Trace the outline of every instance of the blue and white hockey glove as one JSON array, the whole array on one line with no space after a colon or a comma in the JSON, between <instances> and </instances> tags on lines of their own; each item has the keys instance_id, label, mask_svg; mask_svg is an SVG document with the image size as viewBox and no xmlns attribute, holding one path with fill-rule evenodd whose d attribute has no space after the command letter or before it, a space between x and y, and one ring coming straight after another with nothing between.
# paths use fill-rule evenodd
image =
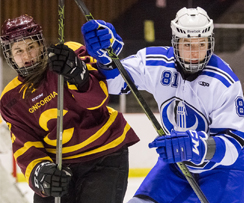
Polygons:
<instances>
[{"instance_id":1,"label":"blue and white hockey glove","mask_svg":"<svg viewBox=\"0 0 244 203\"><path fill-rule=\"evenodd\" d=\"M171 135L157 137L152 143L149 143L149 148L157 147L156 151L160 156L160 157L164 159L166 162L171 163L181 162L186 161L190 161L195 164L199 165L203 163L207 153L207 145L206 141L208 137L206 133L202 131L191 131L189 130L185 132L179 132L175 131L171 133Z\"/></svg>"},{"instance_id":2,"label":"blue and white hockey glove","mask_svg":"<svg viewBox=\"0 0 244 203\"><path fill-rule=\"evenodd\" d=\"M93 20L89 21L83 25L81 30L84 37L85 42L88 53L102 64L107 65L111 63L112 61L107 52L108 51L104 50L110 47L112 48L114 53L118 56L120 53L122 49L124 44L121 37L117 34L113 25L104 21L100 20Z\"/></svg>"}]
</instances>

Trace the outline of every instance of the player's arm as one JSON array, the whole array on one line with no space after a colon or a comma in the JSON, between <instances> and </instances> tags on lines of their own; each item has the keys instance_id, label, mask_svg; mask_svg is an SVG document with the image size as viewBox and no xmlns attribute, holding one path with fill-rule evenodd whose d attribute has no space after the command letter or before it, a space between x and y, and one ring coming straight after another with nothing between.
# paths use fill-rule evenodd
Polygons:
<instances>
[{"instance_id":1,"label":"player's arm","mask_svg":"<svg viewBox=\"0 0 244 203\"><path fill-rule=\"evenodd\" d=\"M173 132L169 135L156 138L149 146L151 148L155 147L159 155L166 161L170 163L173 163L185 161L190 161L197 165L201 165L205 161L209 161L217 163L219 165L232 165L237 159L244 145L244 131L243 133L244 126L243 99L241 87L239 82L237 82L223 93L222 97L220 97L218 103L217 100L215 109L210 116L212 120L210 127L210 135L202 131Z\"/></svg>"},{"instance_id":2,"label":"player's arm","mask_svg":"<svg viewBox=\"0 0 244 203\"><path fill-rule=\"evenodd\" d=\"M63 171L64 172L59 172L56 166L53 161L47 153L42 140L41 136L38 136L38 132L35 132L33 129L21 122L21 118L16 117L14 113L9 112L8 109L3 108L3 103L1 103L1 115L8 125L11 135L13 155L17 163L25 177L30 187L38 194L44 196L61 196L67 192L68 186L71 176ZM42 163L49 163L47 165ZM63 169L66 171L66 168Z\"/></svg>"},{"instance_id":3,"label":"player's arm","mask_svg":"<svg viewBox=\"0 0 244 203\"><path fill-rule=\"evenodd\" d=\"M49 63L51 70L59 74L63 75L67 85L68 89L78 103L82 108L94 109L98 108L107 104L109 95L107 90L106 81L104 77L98 71L94 62L91 57L87 55L85 47L80 44L73 42L68 42L67 45L60 44L58 45L53 45L48 49L49 53ZM71 48L67 47L70 46Z\"/></svg>"},{"instance_id":4,"label":"player's arm","mask_svg":"<svg viewBox=\"0 0 244 203\"><path fill-rule=\"evenodd\" d=\"M129 93L129 89L127 85L116 66L112 62L107 53L104 49L111 47L117 55L120 53L123 47L121 37L117 34L113 25L112 24L97 20L92 20L85 23L82 27L82 34L83 34L88 53L98 60L98 68L101 73L106 77L109 91L109 94L113 94L116 95L124 93ZM145 58L146 49L142 49L135 55L128 57L120 62L128 72L132 80L135 84L140 90L145 90L151 92L150 88L152 83L151 78L149 78L147 72L145 64ZM100 54L105 52L105 54Z\"/></svg>"},{"instance_id":5,"label":"player's arm","mask_svg":"<svg viewBox=\"0 0 244 203\"><path fill-rule=\"evenodd\" d=\"M244 107L243 94L241 84L239 80L233 84L226 90L223 92L222 96L218 98L214 107L215 110L210 114L212 121L210 128L210 134L215 141L218 147L213 158L214 161L223 165L230 165L234 163L237 159L244 145Z\"/></svg>"},{"instance_id":6,"label":"player's arm","mask_svg":"<svg viewBox=\"0 0 244 203\"><path fill-rule=\"evenodd\" d=\"M27 126L24 127L23 124L19 123L18 126L13 124L8 123L10 130L12 138L12 142L13 154L16 161L21 170L25 177L30 187L34 191L38 194L42 196L49 196L60 197L67 193L69 183L71 179L72 174L69 168L63 168L61 172L53 161L47 154L43 143L41 139L37 135L29 133L34 131Z\"/></svg>"}]
</instances>

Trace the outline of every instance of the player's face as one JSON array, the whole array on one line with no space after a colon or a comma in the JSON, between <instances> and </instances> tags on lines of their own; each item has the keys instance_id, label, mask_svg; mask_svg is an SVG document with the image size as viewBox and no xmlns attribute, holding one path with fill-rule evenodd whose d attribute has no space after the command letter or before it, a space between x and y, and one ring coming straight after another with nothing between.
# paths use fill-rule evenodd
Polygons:
<instances>
[{"instance_id":1,"label":"player's face","mask_svg":"<svg viewBox=\"0 0 244 203\"><path fill-rule=\"evenodd\" d=\"M191 64L196 64L202 61L205 57L207 53L208 47L208 38L183 38L179 39L179 54L181 59L185 62Z\"/></svg>"},{"instance_id":2,"label":"player's face","mask_svg":"<svg viewBox=\"0 0 244 203\"><path fill-rule=\"evenodd\" d=\"M35 63L39 61L39 57L41 54L41 48L39 44L35 41L31 39L24 39L26 40L16 42L13 44L11 50L14 62L17 64L18 68L33 66Z\"/></svg>"}]
</instances>

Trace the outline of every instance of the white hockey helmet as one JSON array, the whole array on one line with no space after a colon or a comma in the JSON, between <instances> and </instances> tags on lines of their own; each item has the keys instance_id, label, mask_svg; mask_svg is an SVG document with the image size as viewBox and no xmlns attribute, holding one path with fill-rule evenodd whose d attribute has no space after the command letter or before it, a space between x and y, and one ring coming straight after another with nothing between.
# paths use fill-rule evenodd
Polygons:
<instances>
[{"instance_id":1,"label":"white hockey helmet","mask_svg":"<svg viewBox=\"0 0 244 203\"><path fill-rule=\"evenodd\" d=\"M172 45L174 49L175 57L182 67L184 69L189 72L197 72L203 69L206 65L210 59L213 53L214 47L214 42L213 31L214 27L212 18L211 20L206 12L206 11L199 7L195 8L188 8L184 7L177 12L175 19L171 21L172 37ZM196 63L198 64L185 62L184 58L179 55L179 39L182 38L188 38L188 39L192 38L196 39L197 38L203 38L208 37L208 48L207 53L204 59Z\"/></svg>"}]
</instances>

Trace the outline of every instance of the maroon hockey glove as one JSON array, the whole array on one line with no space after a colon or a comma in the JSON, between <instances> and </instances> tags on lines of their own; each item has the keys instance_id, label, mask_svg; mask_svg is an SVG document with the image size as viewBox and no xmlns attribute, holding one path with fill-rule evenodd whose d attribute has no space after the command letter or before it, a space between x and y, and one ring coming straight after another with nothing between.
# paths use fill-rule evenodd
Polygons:
<instances>
[{"instance_id":1,"label":"maroon hockey glove","mask_svg":"<svg viewBox=\"0 0 244 203\"><path fill-rule=\"evenodd\" d=\"M48 47L49 65L51 69L51 70L59 74L63 75L65 80L72 84L76 85L79 89L80 88L88 81L89 75L86 65L75 53L74 51L67 46L63 44L59 44L57 45L51 45L49 49Z\"/></svg>"},{"instance_id":2,"label":"maroon hockey glove","mask_svg":"<svg viewBox=\"0 0 244 203\"><path fill-rule=\"evenodd\" d=\"M34 181L34 186L36 190L41 192L43 195L47 196L60 197L67 193L68 191L68 187L71 180L72 173L70 169L71 168L66 167L61 170L57 169L57 165L53 163L47 162L43 162L38 165L35 170L34 173L33 177Z\"/></svg>"}]
</instances>

